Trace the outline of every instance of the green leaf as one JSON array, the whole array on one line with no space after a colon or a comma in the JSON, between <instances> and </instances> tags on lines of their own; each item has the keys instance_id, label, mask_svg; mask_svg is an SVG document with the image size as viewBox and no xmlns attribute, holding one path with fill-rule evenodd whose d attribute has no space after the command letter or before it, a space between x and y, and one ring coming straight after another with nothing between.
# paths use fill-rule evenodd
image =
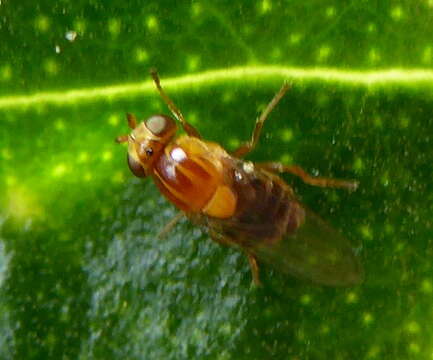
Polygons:
<instances>
[{"instance_id":1,"label":"green leaf","mask_svg":"<svg viewBox=\"0 0 433 360\"><path fill-rule=\"evenodd\" d=\"M329 1L187 2L155 1L42 1L35 6L30 2L1 2L0 116L0 359L267 359L430 359L433 351L432 302L433 128L432 114L433 84L432 1L415 3L362 1L343 3ZM156 113L169 113L148 76L149 68L158 67L162 84L186 117L207 138L231 150L250 137L257 116L286 79L293 86L266 122L258 148L248 158L254 161L272 160L298 164L314 175L359 180L360 188L352 194L342 190L313 188L292 177L284 176L305 204L347 235L358 246L366 274L365 283L353 288L327 288L305 283L262 266L263 288L252 288L248 264L242 253L215 245L206 234L183 219L163 240L156 235L177 212L148 180L134 179L125 162L126 148L114 143L115 137L128 131L124 113L130 112L142 119Z\"/></svg>"}]
</instances>

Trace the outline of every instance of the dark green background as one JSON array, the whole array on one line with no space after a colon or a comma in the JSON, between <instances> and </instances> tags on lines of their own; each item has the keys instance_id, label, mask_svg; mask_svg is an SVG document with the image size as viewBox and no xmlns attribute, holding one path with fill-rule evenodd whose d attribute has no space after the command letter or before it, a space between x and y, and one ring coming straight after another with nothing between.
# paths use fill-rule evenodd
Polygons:
<instances>
[{"instance_id":1,"label":"dark green background","mask_svg":"<svg viewBox=\"0 0 433 360\"><path fill-rule=\"evenodd\" d=\"M0 10L0 359L433 359L433 237L432 233L433 41L433 1L419 1L215 1L57 1L1 1ZM167 110L148 81L148 68L156 66L175 102L206 137L231 149L250 136L255 118L288 76L294 86L271 116L257 150L249 157L254 160L280 160L301 165L313 174L359 180L361 185L357 192L313 188L287 175L302 201L346 234L358 246L366 274L365 282L356 288L327 288L308 284L263 268L264 288L251 288L248 264L241 254L212 243L206 235L183 220L163 241L154 237L175 212L150 181L135 180L124 162L126 149L112 140L127 130L124 114L131 111L141 118ZM78 32L75 41L68 41L64 35L71 30ZM116 85L111 96L103 92ZM425 71L420 78L412 71Z\"/></svg>"}]
</instances>

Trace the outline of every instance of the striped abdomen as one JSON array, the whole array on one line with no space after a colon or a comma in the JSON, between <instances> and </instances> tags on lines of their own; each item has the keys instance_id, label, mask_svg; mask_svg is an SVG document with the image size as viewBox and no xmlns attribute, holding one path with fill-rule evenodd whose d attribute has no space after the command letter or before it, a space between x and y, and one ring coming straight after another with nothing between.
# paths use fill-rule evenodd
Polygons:
<instances>
[{"instance_id":1,"label":"striped abdomen","mask_svg":"<svg viewBox=\"0 0 433 360\"><path fill-rule=\"evenodd\" d=\"M254 169L251 164L235 159L230 159L231 165L232 188L238 198L236 209L232 217L224 221L208 221L208 225L224 237L230 239L242 246L247 247L261 243L273 243L279 241L283 236L294 234L304 221L305 217L305 212L303 208L295 198L290 187L282 181L279 177L258 169Z\"/></svg>"}]
</instances>

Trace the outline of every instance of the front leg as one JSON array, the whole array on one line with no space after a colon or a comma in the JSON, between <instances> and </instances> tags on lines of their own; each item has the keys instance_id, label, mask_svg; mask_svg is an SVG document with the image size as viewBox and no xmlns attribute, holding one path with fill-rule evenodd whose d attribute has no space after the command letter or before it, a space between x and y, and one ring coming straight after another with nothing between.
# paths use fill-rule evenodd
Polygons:
<instances>
[{"instance_id":1,"label":"front leg","mask_svg":"<svg viewBox=\"0 0 433 360\"><path fill-rule=\"evenodd\" d=\"M150 73L154 81L156 87L161 97L168 107L174 116L181 124L186 133L190 136L198 138L202 138L199 133L194 127L194 126L187 122L179 109L161 87L160 80L158 75L156 69L151 69Z\"/></svg>"}]
</instances>

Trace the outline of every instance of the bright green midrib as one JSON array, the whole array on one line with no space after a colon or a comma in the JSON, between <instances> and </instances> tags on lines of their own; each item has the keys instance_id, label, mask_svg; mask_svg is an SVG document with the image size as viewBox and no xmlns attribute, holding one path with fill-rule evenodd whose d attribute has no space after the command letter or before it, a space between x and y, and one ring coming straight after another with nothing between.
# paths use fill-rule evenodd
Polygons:
<instances>
[{"instance_id":1,"label":"bright green midrib","mask_svg":"<svg viewBox=\"0 0 433 360\"><path fill-rule=\"evenodd\" d=\"M386 69L378 71L345 71L329 68L298 68L274 66L251 67L239 67L210 71L172 78L162 78L163 87L176 90L199 85L208 85L214 83L232 81L237 82L254 81L274 79L286 79L300 82L305 81L318 81L339 83L354 86L383 87L388 85L399 86L411 86L422 83L424 86L433 87L433 70L423 69ZM83 101L90 101L102 98L114 98L137 94L154 93L154 86L151 80L140 82L90 88L68 90L57 92L42 92L29 95L0 97L0 109L47 104L65 105Z\"/></svg>"}]
</instances>

